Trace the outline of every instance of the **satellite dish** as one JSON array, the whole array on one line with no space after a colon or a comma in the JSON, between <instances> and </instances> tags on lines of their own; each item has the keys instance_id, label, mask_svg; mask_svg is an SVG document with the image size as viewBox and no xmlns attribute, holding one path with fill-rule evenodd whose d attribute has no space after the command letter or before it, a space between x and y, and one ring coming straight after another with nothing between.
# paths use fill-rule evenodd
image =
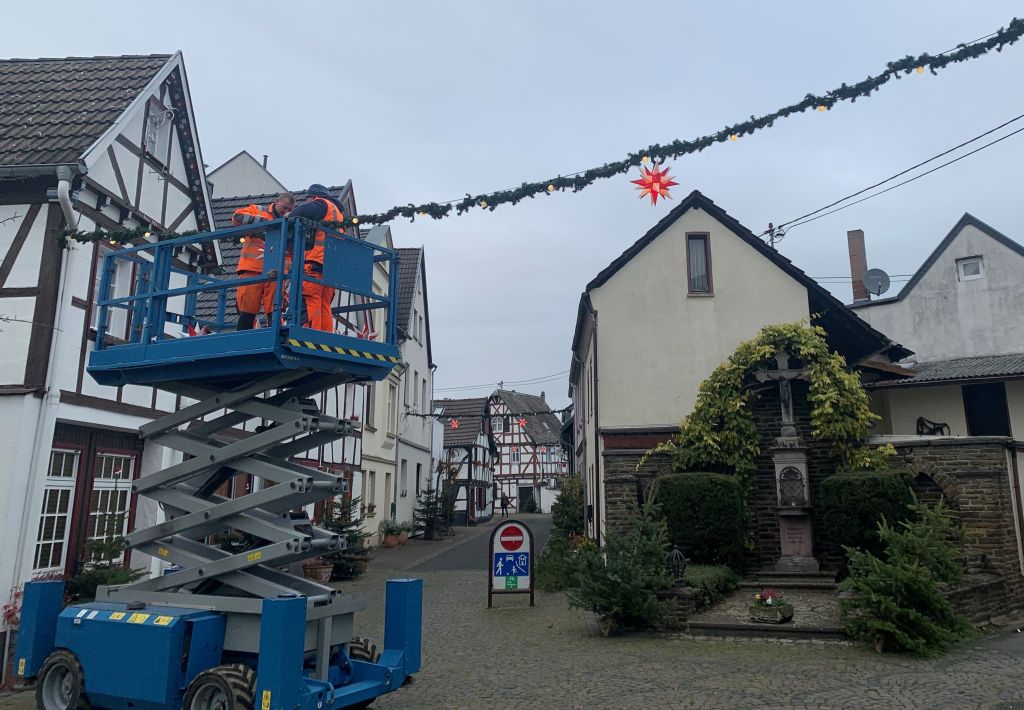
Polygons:
<instances>
[{"instance_id":1,"label":"satellite dish","mask_svg":"<svg viewBox=\"0 0 1024 710\"><path fill-rule=\"evenodd\" d=\"M890 286L890 277L886 272L880 269L874 268L866 271L862 278L863 284L868 292L876 296L879 296L887 291Z\"/></svg>"}]
</instances>

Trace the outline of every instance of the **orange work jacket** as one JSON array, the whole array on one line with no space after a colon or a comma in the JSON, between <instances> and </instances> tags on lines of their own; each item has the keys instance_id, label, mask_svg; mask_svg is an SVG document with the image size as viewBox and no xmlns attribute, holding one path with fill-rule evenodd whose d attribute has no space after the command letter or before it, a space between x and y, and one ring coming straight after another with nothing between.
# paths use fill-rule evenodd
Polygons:
<instances>
[{"instance_id":1,"label":"orange work jacket","mask_svg":"<svg viewBox=\"0 0 1024 710\"><path fill-rule=\"evenodd\" d=\"M262 272L265 242L262 236L249 234L245 236L236 272ZM254 204L236 210L232 217L232 223L237 226L276 219L270 205L263 207Z\"/></svg>"},{"instance_id":2,"label":"orange work jacket","mask_svg":"<svg viewBox=\"0 0 1024 710\"><path fill-rule=\"evenodd\" d=\"M317 230L315 237L315 242L313 247L306 250L304 260L319 265L322 269L324 261L324 247L326 236L324 230ZM324 203L327 211L323 221L328 222L341 222L344 218L343 212L332 202L326 199L318 197L314 200Z\"/></svg>"}]
</instances>

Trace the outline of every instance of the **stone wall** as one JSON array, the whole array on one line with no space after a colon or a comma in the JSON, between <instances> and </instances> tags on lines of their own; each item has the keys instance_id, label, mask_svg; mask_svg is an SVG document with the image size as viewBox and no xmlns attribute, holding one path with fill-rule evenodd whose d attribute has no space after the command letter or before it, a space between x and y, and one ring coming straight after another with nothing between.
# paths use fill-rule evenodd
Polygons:
<instances>
[{"instance_id":1,"label":"stone wall","mask_svg":"<svg viewBox=\"0 0 1024 710\"><path fill-rule=\"evenodd\" d=\"M646 449L626 449L610 450L606 449L603 458L605 485L605 530L623 530L638 505L644 499L655 476L671 472L669 456L662 454L651 456L637 472L637 466L645 453Z\"/></svg>"},{"instance_id":2,"label":"stone wall","mask_svg":"<svg viewBox=\"0 0 1024 710\"><path fill-rule=\"evenodd\" d=\"M964 615L975 620L978 614L991 616L1024 607L1024 579L1022 575L1015 520L1018 515L1010 487L1012 460L1017 454L1012 441L999 437L961 437L897 444L897 449L903 463L916 475L915 484L919 498L929 503L935 502L936 490L942 494L958 520L964 535L963 546L969 573L962 589L954 593L952 599L965 610ZM1003 587L988 577L993 573L1002 579Z\"/></svg>"}]
</instances>

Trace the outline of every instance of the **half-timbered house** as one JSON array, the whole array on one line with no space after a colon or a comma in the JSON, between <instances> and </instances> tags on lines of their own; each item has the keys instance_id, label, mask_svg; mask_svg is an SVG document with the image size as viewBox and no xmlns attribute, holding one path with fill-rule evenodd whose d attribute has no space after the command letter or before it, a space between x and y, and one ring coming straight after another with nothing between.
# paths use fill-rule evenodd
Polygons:
<instances>
[{"instance_id":1,"label":"half-timbered house","mask_svg":"<svg viewBox=\"0 0 1024 710\"><path fill-rule=\"evenodd\" d=\"M550 512L550 506L554 499L559 479L567 474L567 456L562 444L562 423L547 404L543 391L540 396L499 389L492 394L489 401L491 429L499 455L494 472L498 501L503 494L508 497L514 510L522 512L528 505L527 501L532 499L539 512Z\"/></svg>"},{"instance_id":2,"label":"half-timbered house","mask_svg":"<svg viewBox=\"0 0 1024 710\"><path fill-rule=\"evenodd\" d=\"M490 428L489 398L473 398L469 399L441 399L434 402L435 411L444 427L442 460L437 465L435 487L443 493L452 495L454 499L454 520L456 525L470 525L490 519L494 512L494 493L493 470L497 452Z\"/></svg>"},{"instance_id":3,"label":"half-timbered house","mask_svg":"<svg viewBox=\"0 0 1024 710\"><path fill-rule=\"evenodd\" d=\"M96 302L102 256L115 246L100 242L59 242L63 228L120 230L139 227L160 231L209 230L211 208L182 55L165 55L0 61L0 309L3 346L0 350L0 418L9 428L0 442L0 500L4 544L0 548L0 597L37 572L73 572L94 559L97 543L121 536L134 523L154 523L155 506L136 506L130 480L171 463L172 452L137 438L136 429L154 416L176 409L176 397L146 386L101 387L84 370L96 337ZM215 265L220 256L214 246L208 253L182 252L178 266L186 270ZM135 265L111 274L112 296L128 295L133 287ZM128 313L115 313L106 331L111 342L127 335ZM141 567L147 563L138 553L125 561Z\"/></svg>"}]
</instances>

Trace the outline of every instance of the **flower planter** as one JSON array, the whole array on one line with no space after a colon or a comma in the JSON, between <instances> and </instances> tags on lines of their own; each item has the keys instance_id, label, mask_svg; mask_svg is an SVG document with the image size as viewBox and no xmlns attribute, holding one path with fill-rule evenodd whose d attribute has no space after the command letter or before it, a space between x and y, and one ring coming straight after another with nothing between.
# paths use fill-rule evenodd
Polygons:
<instances>
[{"instance_id":1,"label":"flower planter","mask_svg":"<svg viewBox=\"0 0 1024 710\"><path fill-rule=\"evenodd\" d=\"M307 564L303 565L303 572L305 577L311 581L324 582L330 581L333 569L333 564L315 563L317 564Z\"/></svg>"},{"instance_id":2,"label":"flower planter","mask_svg":"<svg viewBox=\"0 0 1024 710\"><path fill-rule=\"evenodd\" d=\"M398 537L399 544L404 545L408 539L409 535L407 531L403 531Z\"/></svg>"},{"instance_id":3,"label":"flower planter","mask_svg":"<svg viewBox=\"0 0 1024 710\"><path fill-rule=\"evenodd\" d=\"M784 603L769 606L753 605L749 608L752 621L760 623L770 623L779 624L788 622L792 620L794 612L793 605Z\"/></svg>"},{"instance_id":4,"label":"flower planter","mask_svg":"<svg viewBox=\"0 0 1024 710\"><path fill-rule=\"evenodd\" d=\"M399 546L399 535L395 534L385 534L382 538L382 546L385 548L393 548Z\"/></svg>"}]
</instances>

